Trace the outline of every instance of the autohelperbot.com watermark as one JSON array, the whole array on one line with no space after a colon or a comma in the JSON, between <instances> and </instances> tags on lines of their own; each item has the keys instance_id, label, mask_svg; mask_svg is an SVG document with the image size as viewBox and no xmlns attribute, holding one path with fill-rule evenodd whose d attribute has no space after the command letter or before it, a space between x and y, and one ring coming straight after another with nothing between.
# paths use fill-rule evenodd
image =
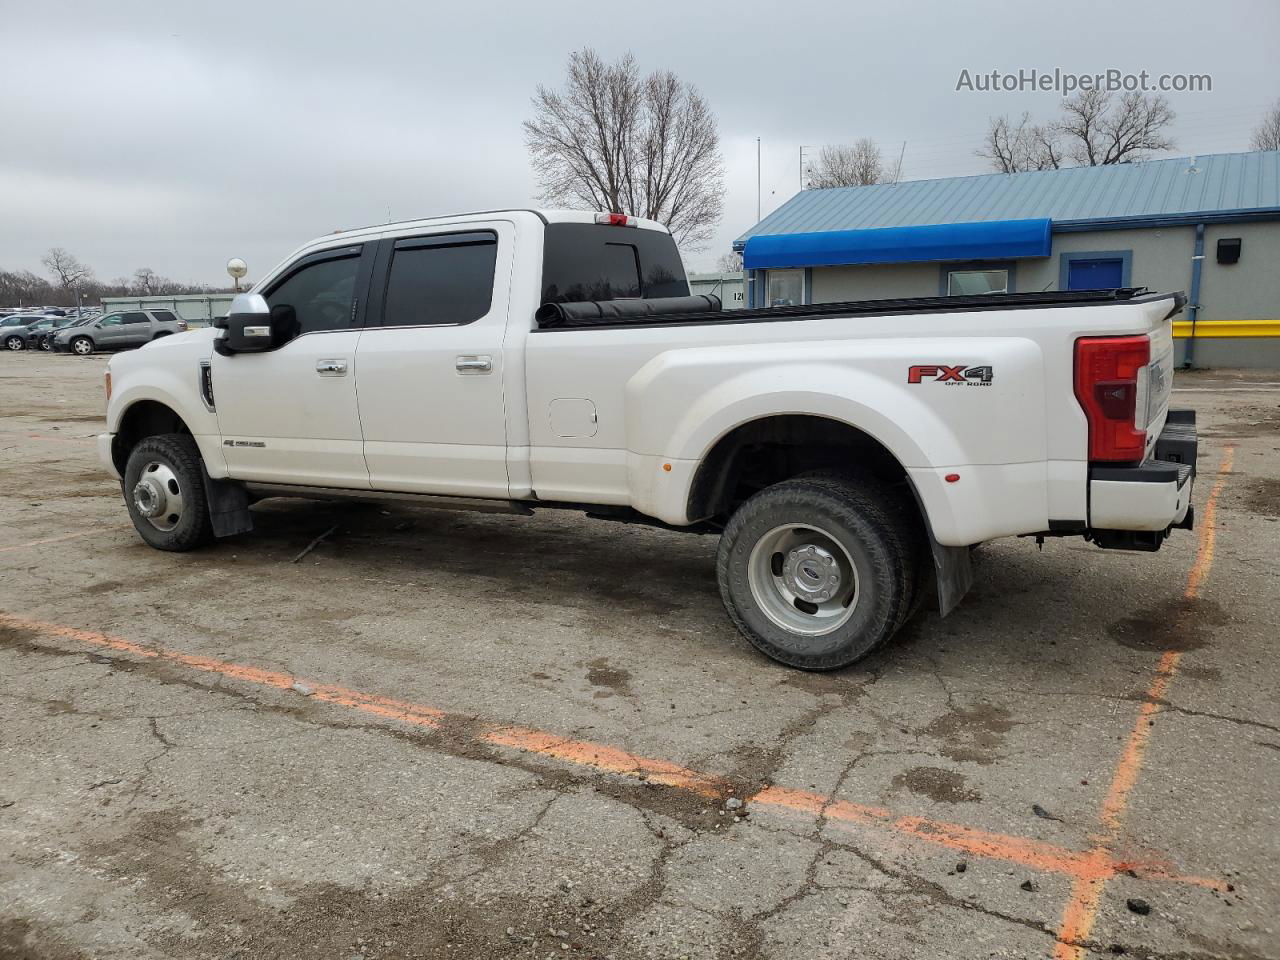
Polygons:
<instances>
[{"instance_id":1,"label":"autohelperbot.com watermark","mask_svg":"<svg viewBox=\"0 0 1280 960\"><path fill-rule=\"evenodd\" d=\"M1081 91L1162 93L1173 92L1212 92L1213 79L1211 74L1159 73L1143 70L1135 72L1112 68L1101 72L1079 73L1056 68L1049 70L1026 68L1010 72L996 70L975 72L965 68L960 71L955 88L956 92L1053 92L1065 97Z\"/></svg>"}]
</instances>

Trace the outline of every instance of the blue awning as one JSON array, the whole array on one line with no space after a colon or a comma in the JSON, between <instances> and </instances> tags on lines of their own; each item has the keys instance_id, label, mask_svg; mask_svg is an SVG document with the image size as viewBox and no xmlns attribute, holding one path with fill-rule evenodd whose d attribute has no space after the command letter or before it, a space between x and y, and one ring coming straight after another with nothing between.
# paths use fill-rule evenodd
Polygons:
<instances>
[{"instance_id":1,"label":"blue awning","mask_svg":"<svg viewBox=\"0 0 1280 960\"><path fill-rule=\"evenodd\" d=\"M1028 219L1024 220L992 221L753 236L746 241L743 256L745 269L830 266L834 265L1012 259L1049 256L1051 247L1051 219Z\"/></svg>"}]
</instances>

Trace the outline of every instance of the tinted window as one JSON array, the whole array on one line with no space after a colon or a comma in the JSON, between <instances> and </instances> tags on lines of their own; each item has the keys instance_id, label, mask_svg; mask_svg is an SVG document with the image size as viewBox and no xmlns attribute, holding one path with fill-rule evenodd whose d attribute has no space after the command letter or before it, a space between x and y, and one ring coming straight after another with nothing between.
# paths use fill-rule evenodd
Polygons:
<instances>
[{"instance_id":1,"label":"tinted window","mask_svg":"<svg viewBox=\"0 0 1280 960\"><path fill-rule=\"evenodd\" d=\"M178 319L173 312L161 310L156 310L151 312L156 319L163 322L174 322Z\"/></svg>"},{"instance_id":2,"label":"tinted window","mask_svg":"<svg viewBox=\"0 0 1280 960\"><path fill-rule=\"evenodd\" d=\"M348 328L352 325L355 284L360 259L358 255L338 259L322 260L302 267L291 274L266 296L267 303L272 309L273 325L292 328L281 332L280 339L285 340L304 333ZM287 311L276 308L290 307Z\"/></svg>"},{"instance_id":3,"label":"tinted window","mask_svg":"<svg viewBox=\"0 0 1280 960\"><path fill-rule=\"evenodd\" d=\"M652 298L689 295L689 288L675 241L666 233L629 227L571 223L549 224L545 231L542 302L567 302L585 300L603 300L636 297Z\"/></svg>"},{"instance_id":4,"label":"tinted window","mask_svg":"<svg viewBox=\"0 0 1280 960\"><path fill-rule=\"evenodd\" d=\"M128 312L123 315L123 322L127 324L142 323L147 323L149 319L146 313L140 312Z\"/></svg>"},{"instance_id":5,"label":"tinted window","mask_svg":"<svg viewBox=\"0 0 1280 960\"><path fill-rule=\"evenodd\" d=\"M439 324L465 324L484 316L489 310L494 282L497 243L495 235L479 233L435 238L415 238L397 241L389 273L382 325L397 326Z\"/></svg>"}]
</instances>

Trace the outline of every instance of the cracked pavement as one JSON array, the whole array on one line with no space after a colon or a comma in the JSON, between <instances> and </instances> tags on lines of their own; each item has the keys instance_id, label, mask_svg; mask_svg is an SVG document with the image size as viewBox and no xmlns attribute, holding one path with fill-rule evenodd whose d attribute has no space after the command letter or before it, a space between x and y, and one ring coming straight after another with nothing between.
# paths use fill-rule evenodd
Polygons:
<instances>
[{"instance_id":1,"label":"cracked pavement","mask_svg":"<svg viewBox=\"0 0 1280 960\"><path fill-rule=\"evenodd\" d=\"M1036 958L1054 955L1082 859L1100 841L1100 812L1140 710L1150 709L1150 738L1110 855L1096 916L1072 955L1188 959L1280 957L1280 705L1274 649L1280 605L1280 389L1247 375L1178 375L1176 401L1198 407L1202 442L1197 504L1202 511L1226 445L1235 449L1216 507L1216 549L1198 597L1184 598L1199 540L1180 531L1155 555L1102 552L1080 541L1000 541L982 547L973 594L945 621L927 610L869 662L829 675L795 673L758 657L727 623L714 585L714 540L546 512L524 519L371 505L267 501L256 507L257 532L191 555L161 555L136 539L114 484L97 468L92 440L101 410L101 358L0 356L0 958L247 958L697 957ZM1171 650L1182 658L1166 690L1150 701L1153 672ZM297 552L335 524L338 530L295 565ZM1146 916L1125 907L1135 897L1151 904Z\"/></svg>"}]
</instances>

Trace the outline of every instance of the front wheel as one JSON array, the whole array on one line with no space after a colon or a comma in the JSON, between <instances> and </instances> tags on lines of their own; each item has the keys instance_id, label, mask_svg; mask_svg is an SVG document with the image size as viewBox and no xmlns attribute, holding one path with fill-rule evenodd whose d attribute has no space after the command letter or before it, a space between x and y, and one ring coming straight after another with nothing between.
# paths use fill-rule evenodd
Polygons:
<instances>
[{"instance_id":1,"label":"front wheel","mask_svg":"<svg viewBox=\"0 0 1280 960\"><path fill-rule=\"evenodd\" d=\"M87 356L93 353L94 345L90 338L82 336L76 338L71 341L70 346L72 352L80 356Z\"/></svg>"},{"instance_id":2,"label":"front wheel","mask_svg":"<svg viewBox=\"0 0 1280 960\"><path fill-rule=\"evenodd\" d=\"M51 351L52 347L51 340L49 337L44 337L39 340L39 348L43 351Z\"/></svg>"},{"instance_id":3,"label":"front wheel","mask_svg":"<svg viewBox=\"0 0 1280 960\"><path fill-rule=\"evenodd\" d=\"M186 434L165 434L145 438L131 451L124 474L123 488L128 509L135 528L144 541L156 549L179 552L193 549L208 542L212 536L212 527L203 479L203 469L199 451L193 439Z\"/></svg>"},{"instance_id":4,"label":"front wheel","mask_svg":"<svg viewBox=\"0 0 1280 960\"><path fill-rule=\"evenodd\" d=\"M787 480L757 493L737 510L723 533L718 552L717 573L723 601L736 627L758 650L781 663L807 670L834 670L861 659L892 636L907 617L916 587L918 552L907 512L901 508L900 492L880 484L851 477L823 475Z\"/></svg>"},{"instance_id":5,"label":"front wheel","mask_svg":"<svg viewBox=\"0 0 1280 960\"><path fill-rule=\"evenodd\" d=\"M20 351L24 349L25 345L23 338L16 335L11 335L4 340L6 349L13 351Z\"/></svg>"}]
</instances>

